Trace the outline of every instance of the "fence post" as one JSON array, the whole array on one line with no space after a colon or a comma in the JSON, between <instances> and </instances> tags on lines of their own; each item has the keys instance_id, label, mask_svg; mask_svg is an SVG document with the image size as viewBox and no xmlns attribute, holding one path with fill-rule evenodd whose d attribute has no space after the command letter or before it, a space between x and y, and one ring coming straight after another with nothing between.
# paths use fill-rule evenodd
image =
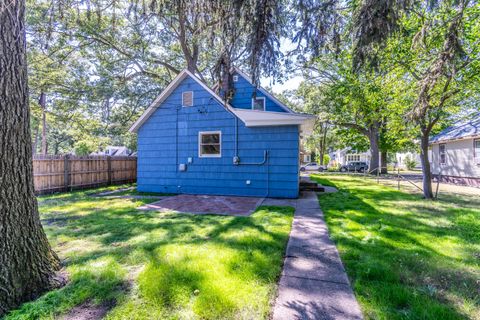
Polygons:
<instances>
[{"instance_id":1,"label":"fence post","mask_svg":"<svg viewBox=\"0 0 480 320\"><path fill-rule=\"evenodd\" d=\"M400 190L400 171L398 167L397 169L397 176L398 190Z\"/></svg>"},{"instance_id":2,"label":"fence post","mask_svg":"<svg viewBox=\"0 0 480 320\"><path fill-rule=\"evenodd\" d=\"M69 156L68 154L64 156L64 182L65 190L67 190L68 192L70 185L70 161Z\"/></svg>"},{"instance_id":3,"label":"fence post","mask_svg":"<svg viewBox=\"0 0 480 320\"><path fill-rule=\"evenodd\" d=\"M107 164L108 172L107 170L108 176L108 185L111 185L112 181L112 173L111 160L111 156L107 156Z\"/></svg>"},{"instance_id":4,"label":"fence post","mask_svg":"<svg viewBox=\"0 0 480 320\"><path fill-rule=\"evenodd\" d=\"M438 197L439 188L439 184L441 179L441 170L437 176L437 183L435 195L434 199L437 199Z\"/></svg>"}]
</instances>

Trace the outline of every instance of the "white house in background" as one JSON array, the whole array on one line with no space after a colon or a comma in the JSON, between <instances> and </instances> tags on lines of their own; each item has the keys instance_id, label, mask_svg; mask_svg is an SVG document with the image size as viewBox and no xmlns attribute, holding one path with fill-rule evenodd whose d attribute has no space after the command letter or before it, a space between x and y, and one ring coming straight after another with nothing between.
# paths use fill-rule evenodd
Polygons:
<instances>
[{"instance_id":1,"label":"white house in background","mask_svg":"<svg viewBox=\"0 0 480 320\"><path fill-rule=\"evenodd\" d=\"M304 153L300 152L300 159L303 164L310 163L312 160L311 153Z\"/></svg>"},{"instance_id":2,"label":"white house in background","mask_svg":"<svg viewBox=\"0 0 480 320\"><path fill-rule=\"evenodd\" d=\"M452 183L468 185L480 187L480 113L472 116L470 120L457 123L430 139L431 159L431 169L433 174L441 176L441 180Z\"/></svg>"},{"instance_id":3,"label":"white house in background","mask_svg":"<svg viewBox=\"0 0 480 320\"><path fill-rule=\"evenodd\" d=\"M300 145L299 157L301 164L306 164L316 160L314 159L312 159L312 152L305 149L302 143Z\"/></svg>"},{"instance_id":4,"label":"white house in background","mask_svg":"<svg viewBox=\"0 0 480 320\"><path fill-rule=\"evenodd\" d=\"M96 156L132 156L133 154L131 150L124 146L106 146L105 150L92 153L92 154L89 155Z\"/></svg>"},{"instance_id":5,"label":"white house in background","mask_svg":"<svg viewBox=\"0 0 480 320\"><path fill-rule=\"evenodd\" d=\"M334 167L340 165L345 165L351 162L355 161L359 161L366 162L368 165L370 162L371 155L370 151L362 152L358 152L349 147L345 148L336 150L329 153L330 159L329 166Z\"/></svg>"},{"instance_id":6,"label":"white house in background","mask_svg":"<svg viewBox=\"0 0 480 320\"><path fill-rule=\"evenodd\" d=\"M413 160L414 160L416 164L415 167L417 169L421 169L421 162L420 155L416 152L405 152L399 153L401 152L397 153L396 154L396 162L399 168L404 169L406 169L405 161L408 157Z\"/></svg>"},{"instance_id":7,"label":"white house in background","mask_svg":"<svg viewBox=\"0 0 480 320\"><path fill-rule=\"evenodd\" d=\"M370 165L371 154L370 150L363 152L359 152L349 147L337 150L329 153L330 158L330 162L329 166L345 165L351 162L359 162L357 161L365 162ZM416 161L416 168L421 168L420 157L418 153L412 152L406 152L402 153L396 153L396 161L399 168L406 168L404 161L407 156L411 158Z\"/></svg>"}]
</instances>

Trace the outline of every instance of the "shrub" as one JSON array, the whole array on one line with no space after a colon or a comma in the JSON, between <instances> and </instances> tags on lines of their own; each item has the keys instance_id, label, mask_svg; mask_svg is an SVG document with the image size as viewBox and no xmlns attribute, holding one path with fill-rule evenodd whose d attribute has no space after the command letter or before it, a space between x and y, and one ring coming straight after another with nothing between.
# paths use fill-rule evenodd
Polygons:
<instances>
[{"instance_id":1,"label":"shrub","mask_svg":"<svg viewBox=\"0 0 480 320\"><path fill-rule=\"evenodd\" d=\"M404 163L406 167L408 170L412 170L416 167L417 163L411 156L407 155L404 160Z\"/></svg>"},{"instance_id":2,"label":"shrub","mask_svg":"<svg viewBox=\"0 0 480 320\"><path fill-rule=\"evenodd\" d=\"M329 172L333 172L340 171L340 169L341 165L339 164L335 164L333 165L328 167L327 170Z\"/></svg>"},{"instance_id":3,"label":"shrub","mask_svg":"<svg viewBox=\"0 0 480 320\"><path fill-rule=\"evenodd\" d=\"M323 164L328 165L330 162L330 156L328 154L324 154L323 159Z\"/></svg>"}]
</instances>

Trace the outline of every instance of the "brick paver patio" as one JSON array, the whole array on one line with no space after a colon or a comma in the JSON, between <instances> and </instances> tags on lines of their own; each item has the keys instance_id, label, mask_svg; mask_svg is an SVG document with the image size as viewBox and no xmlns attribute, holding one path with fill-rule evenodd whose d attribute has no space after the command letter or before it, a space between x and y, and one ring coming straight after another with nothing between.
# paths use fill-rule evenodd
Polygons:
<instances>
[{"instance_id":1,"label":"brick paver patio","mask_svg":"<svg viewBox=\"0 0 480 320\"><path fill-rule=\"evenodd\" d=\"M263 200L263 198L227 196L192 195L181 194L181 195L173 196L138 208L141 210L154 210L162 212L172 212L198 214L218 214L223 215L246 216L250 215Z\"/></svg>"}]
</instances>

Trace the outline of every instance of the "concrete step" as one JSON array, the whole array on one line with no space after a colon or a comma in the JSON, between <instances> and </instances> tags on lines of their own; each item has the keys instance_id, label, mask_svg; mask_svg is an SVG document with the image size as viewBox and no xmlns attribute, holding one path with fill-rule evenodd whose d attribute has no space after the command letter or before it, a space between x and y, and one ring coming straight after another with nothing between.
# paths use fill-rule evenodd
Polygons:
<instances>
[{"instance_id":1,"label":"concrete step","mask_svg":"<svg viewBox=\"0 0 480 320\"><path fill-rule=\"evenodd\" d=\"M300 191L308 191L321 192L325 192L325 188L321 186L317 186L319 185L315 186L310 186L306 187L300 186Z\"/></svg>"}]
</instances>

